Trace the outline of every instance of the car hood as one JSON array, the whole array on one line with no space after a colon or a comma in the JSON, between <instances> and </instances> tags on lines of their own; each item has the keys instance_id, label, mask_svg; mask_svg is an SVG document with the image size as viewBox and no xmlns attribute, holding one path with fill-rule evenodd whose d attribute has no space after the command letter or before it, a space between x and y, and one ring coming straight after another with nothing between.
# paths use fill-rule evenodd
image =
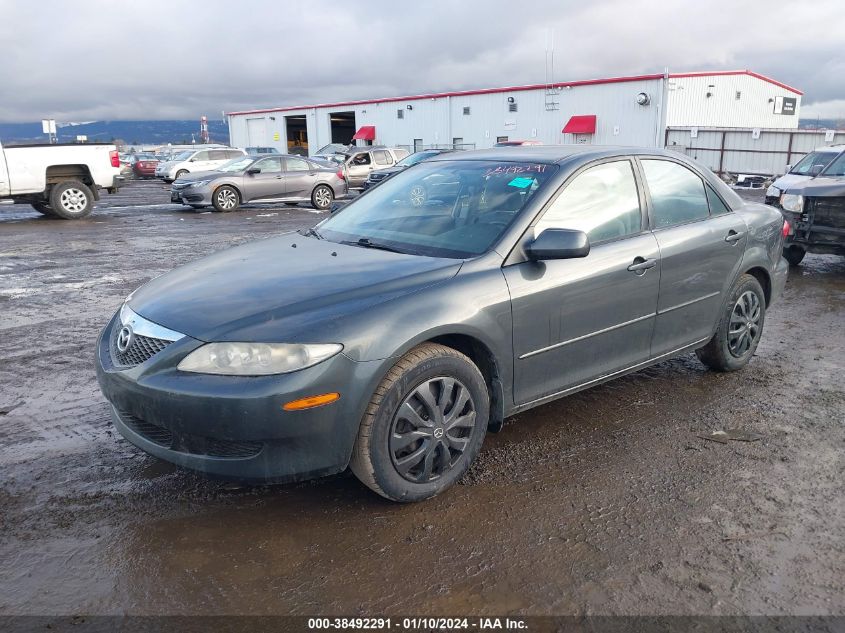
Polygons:
<instances>
[{"instance_id":1,"label":"car hood","mask_svg":"<svg viewBox=\"0 0 845 633\"><path fill-rule=\"evenodd\" d=\"M808 197L838 197L845 196L845 177L816 177L787 188L786 192L792 194L799 194Z\"/></svg>"},{"instance_id":2,"label":"car hood","mask_svg":"<svg viewBox=\"0 0 845 633\"><path fill-rule=\"evenodd\" d=\"M220 341L307 342L319 324L336 330L347 316L454 276L460 268L461 260L425 257L344 245L292 233L226 250L181 267L154 279L130 295L129 305L132 310L153 322L203 341Z\"/></svg>"},{"instance_id":3,"label":"car hood","mask_svg":"<svg viewBox=\"0 0 845 633\"><path fill-rule=\"evenodd\" d=\"M396 173L402 171L406 167L398 167L392 166L394 167L389 167L376 170L370 173L383 175L388 176Z\"/></svg>"},{"instance_id":4,"label":"car hood","mask_svg":"<svg viewBox=\"0 0 845 633\"><path fill-rule=\"evenodd\" d=\"M812 178L804 175L787 173L774 181L772 185L781 191L785 191L796 185L806 182Z\"/></svg>"},{"instance_id":5,"label":"car hood","mask_svg":"<svg viewBox=\"0 0 845 633\"><path fill-rule=\"evenodd\" d=\"M191 182L209 178L210 177L217 177L241 175L239 172L221 172L213 170L198 172L193 172L180 177L176 182Z\"/></svg>"}]
</instances>

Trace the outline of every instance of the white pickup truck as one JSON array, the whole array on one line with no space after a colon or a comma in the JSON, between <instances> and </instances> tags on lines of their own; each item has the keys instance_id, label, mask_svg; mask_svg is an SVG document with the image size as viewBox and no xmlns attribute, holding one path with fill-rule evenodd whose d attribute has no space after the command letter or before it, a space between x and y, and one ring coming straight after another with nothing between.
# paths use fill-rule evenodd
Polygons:
<instances>
[{"instance_id":1,"label":"white pickup truck","mask_svg":"<svg viewBox=\"0 0 845 633\"><path fill-rule=\"evenodd\" d=\"M115 146L110 144L19 145L4 147L0 143L0 200L11 199L16 203L29 204L42 214L67 219L85 218L92 211L94 201L99 199L100 188L112 193L116 192L121 182L119 157Z\"/></svg>"}]
</instances>

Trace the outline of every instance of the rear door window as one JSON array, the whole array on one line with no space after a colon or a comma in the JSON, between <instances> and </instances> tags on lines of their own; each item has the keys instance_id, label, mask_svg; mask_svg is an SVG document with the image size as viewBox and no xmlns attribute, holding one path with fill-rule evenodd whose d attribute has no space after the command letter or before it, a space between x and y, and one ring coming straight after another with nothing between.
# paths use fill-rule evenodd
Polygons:
<instances>
[{"instance_id":1,"label":"rear door window","mask_svg":"<svg viewBox=\"0 0 845 633\"><path fill-rule=\"evenodd\" d=\"M239 150L225 150L226 155L230 159L238 158L244 155L243 152L237 151Z\"/></svg>"},{"instance_id":2,"label":"rear door window","mask_svg":"<svg viewBox=\"0 0 845 633\"><path fill-rule=\"evenodd\" d=\"M285 158L286 169L288 172L303 171L310 171L309 163L303 159L291 158Z\"/></svg>"},{"instance_id":3,"label":"rear door window","mask_svg":"<svg viewBox=\"0 0 845 633\"><path fill-rule=\"evenodd\" d=\"M209 153L209 160L216 161L228 160L228 156L226 150L210 150Z\"/></svg>"},{"instance_id":4,"label":"rear door window","mask_svg":"<svg viewBox=\"0 0 845 633\"><path fill-rule=\"evenodd\" d=\"M731 211L722 200L708 184L706 187L706 192L709 204L711 216L723 215L731 212Z\"/></svg>"},{"instance_id":5,"label":"rear door window","mask_svg":"<svg viewBox=\"0 0 845 633\"><path fill-rule=\"evenodd\" d=\"M660 229L709 218L709 204L702 179L691 170L677 163L665 160L646 159L641 161L651 199L654 229Z\"/></svg>"}]
</instances>

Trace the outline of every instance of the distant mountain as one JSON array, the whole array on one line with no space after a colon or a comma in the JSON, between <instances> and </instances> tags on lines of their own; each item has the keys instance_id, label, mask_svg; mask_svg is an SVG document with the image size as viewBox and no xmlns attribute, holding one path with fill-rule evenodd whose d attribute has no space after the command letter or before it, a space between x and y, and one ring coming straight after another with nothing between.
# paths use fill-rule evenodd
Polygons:
<instances>
[{"instance_id":1,"label":"distant mountain","mask_svg":"<svg viewBox=\"0 0 845 633\"><path fill-rule=\"evenodd\" d=\"M98 121L63 123L57 123L57 136L59 142L74 142L79 134L87 136L89 142L110 142L116 139L121 139L130 145L149 144L183 144L192 142L192 134L195 141L199 144L199 120L161 120L159 121ZM46 142L46 135L42 134L41 122L35 123L0 123L0 140L4 143L21 142ZM225 144L230 140L226 121L217 120L209 120L210 141Z\"/></svg>"},{"instance_id":2,"label":"distant mountain","mask_svg":"<svg viewBox=\"0 0 845 633\"><path fill-rule=\"evenodd\" d=\"M839 119L799 119L799 129L820 130L836 130L845 129L845 120Z\"/></svg>"}]
</instances>

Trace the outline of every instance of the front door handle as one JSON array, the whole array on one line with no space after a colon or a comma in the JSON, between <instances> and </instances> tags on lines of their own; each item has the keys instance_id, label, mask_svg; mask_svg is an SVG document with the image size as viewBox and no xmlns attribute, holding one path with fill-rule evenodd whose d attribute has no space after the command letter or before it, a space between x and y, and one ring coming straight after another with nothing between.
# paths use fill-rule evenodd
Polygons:
<instances>
[{"instance_id":1,"label":"front door handle","mask_svg":"<svg viewBox=\"0 0 845 633\"><path fill-rule=\"evenodd\" d=\"M647 259L640 257L636 257L633 263L627 267L627 270L639 274L644 274L646 270L655 267L657 263L657 259Z\"/></svg>"},{"instance_id":2,"label":"front door handle","mask_svg":"<svg viewBox=\"0 0 845 633\"><path fill-rule=\"evenodd\" d=\"M734 230L730 230L728 234L725 238L725 241L729 243L735 243L742 239L745 235L745 232L738 232Z\"/></svg>"}]
</instances>

